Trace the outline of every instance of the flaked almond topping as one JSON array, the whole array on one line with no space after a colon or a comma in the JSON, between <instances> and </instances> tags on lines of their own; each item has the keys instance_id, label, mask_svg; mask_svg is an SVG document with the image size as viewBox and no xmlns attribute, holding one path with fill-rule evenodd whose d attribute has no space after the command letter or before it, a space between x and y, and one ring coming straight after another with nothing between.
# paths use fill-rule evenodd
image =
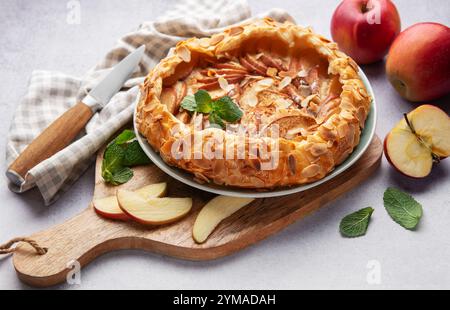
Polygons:
<instances>
[{"instance_id":1,"label":"flaked almond topping","mask_svg":"<svg viewBox=\"0 0 450 310\"><path fill-rule=\"evenodd\" d=\"M323 143L316 143L318 144L313 144L311 148L310 147L310 151L312 155L317 157L327 153L328 152L328 148L327 144Z\"/></svg>"},{"instance_id":2,"label":"flaked almond topping","mask_svg":"<svg viewBox=\"0 0 450 310\"><path fill-rule=\"evenodd\" d=\"M258 104L258 99L256 95L257 94L253 94L249 96L245 99L247 99L246 102L249 106L254 107Z\"/></svg>"},{"instance_id":3,"label":"flaked almond topping","mask_svg":"<svg viewBox=\"0 0 450 310\"><path fill-rule=\"evenodd\" d=\"M295 137L295 136L303 131L303 128L301 127L296 127L298 128L293 128L288 130L286 134L286 138L289 139L291 139Z\"/></svg>"},{"instance_id":4,"label":"flaked almond topping","mask_svg":"<svg viewBox=\"0 0 450 310\"><path fill-rule=\"evenodd\" d=\"M333 129L328 129L324 127L319 127L319 134L326 140L331 140L333 141L337 139L338 135L337 136L337 131Z\"/></svg>"},{"instance_id":5,"label":"flaked almond topping","mask_svg":"<svg viewBox=\"0 0 450 310\"><path fill-rule=\"evenodd\" d=\"M366 98L370 97L369 96L365 88L363 87L359 87L358 90L360 95Z\"/></svg>"},{"instance_id":6,"label":"flaked almond topping","mask_svg":"<svg viewBox=\"0 0 450 310\"><path fill-rule=\"evenodd\" d=\"M333 126L332 122L328 121L324 123L323 124L322 126L327 129L331 130L334 129L334 124Z\"/></svg>"},{"instance_id":7,"label":"flaked almond topping","mask_svg":"<svg viewBox=\"0 0 450 310\"><path fill-rule=\"evenodd\" d=\"M361 129L362 128L364 128L365 119L366 115L365 108L361 106L361 107L358 108L357 113L357 117L359 121Z\"/></svg>"},{"instance_id":8,"label":"flaked almond topping","mask_svg":"<svg viewBox=\"0 0 450 310\"><path fill-rule=\"evenodd\" d=\"M349 131L349 126L345 123L340 125L339 125L337 129L339 138L341 138L341 139L345 137L346 136L348 131Z\"/></svg>"},{"instance_id":9,"label":"flaked almond topping","mask_svg":"<svg viewBox=\"0 0 450 310\"><path fill-rule=\"evenodd\" d=\"M273 79L269 78L267 78L262 80L261 80L257 82L258 85L264 87L269 87L273 85Z\"/></svg>"},{"instance_id":10,"label":"flaked almond topping","mask_svg":"<svg viewBox=\"0 0 450 310\"><path fill-rule=\"evenodd\" d=\"M201 47L208 48L210 45L210 43L208 38L203 38L199 40L199 44Z\"/></svg>"},{"instance_id":11,"label":"flaked almond topping","mask_svg":"<svg viewBox=\"0 0 450 310\"><path fill-rule=\"evenodd\" d=\"M296 173L296 162L295 155L294 157L291 153L288 157L288 166L290 171L294 176Z\"/></svg>"},{"instance_id":12,"label":"flaked almond topping","mask_svg":"<svg viewBox=\"0 0 450 310\"><path fill-rule=\"evenodd\" d=\"M258 59L260 59L263 55L264 57L264 53L262 52L257 54L256 54L255 58Z\"/></svg>"},{"instance_id":13,"label":"flaked almond topping","mask_svg":"<svg viewBox=\"0 0 450 310\"><path fill-rule=\"evenodd\" d=\"M244 28L240 26L236 27L231 28L229 33L231 36L235 36L241 34L244 30Z\"/></svg>"},{"instance_id":14,"label":"flaked almond topping","mask_svg":"<svg viewBox=\"0 0 450 310\"><path fill-rule=\"evenodd\" d=\"M218 44L219 43L225 38L224 35L219 35L212 37L210 42L211 46L212 44L213 46Z\"/></svg>"},{"instance_id":15,"label":"flaked almond topping","mask_svg":"<svg viewBox=\"0 0 450 310\"><path fill-rule=\"evenodd\" d=\"M286 109L290 107L292 105L292 101L288 100L289 99L280 98L278 102L281 107Z\"/></svg>"},{"instance_id":16,"label":"flaked almond topping","mask_svg":"<svg viewBox=\"0 0 450 310\"><path fill-rule=\"evenodd\" d=\"M308 72L306 70L302 69L303 70L300 70L297 74L298 77L303 78L308 76Z\"/></svg>"},{"instance_id":17,"label":"flaked almond topping","mask_svg":"<svg viewBox=\"0 0 450 310\"><path fill-rule=\"evenodd\" d=\"M274 77L277 75L278 71L276 68L271 67L270 66L267 70L266 74L269 76Z\"/></svg>"},{"instance_id":18,"label":"flaked almond topping","mask_svg":"<svg viewBox=\"0 0 450 310\"><path fill-rule=\"evenodd\" d=\"M301 173L302 177L306 178L310 178L316 176L320 171L320 166L317 164L311 164L303 169Z\"/></svg>"},{"instance_id":19,"label":"flaked almond topping","mask_svg":"<svg viewBox=\"0 0 450 310\"><path fill-rule=\"evenodd\" d=\"M218 82L221 89L228 93L230 91L234 89L234 87L233 85L229 85L228 81L223 77L222 76L218 78Z\"/></svg>"},{"instance_id":20,"label":"flaked almond topping","mask_svg":"<svg viewBox=\"0 0 450 310\"><path fill-rule=\"evenodd\" d=\"M304 128L300 128L300 132L302 136L307 136L308 135L308 131Z\"/></svg>"},{"instance_id":21,"label":"flaked almond topping","mask_svg":"<svg viewBox=\"0 0 450 310\"><path fill-rule=\"evenodd\" d=\"M182 46L177 47L176 52L179 57L185 62L190 62L191 60L191 53L189 49L185 46L182 45Z\"/></svg>"},{"instance_id":22,"label":"flaked almond topping","mask_svg":"<svg viewBox=\"0 0 450 310\"><path fill-rule=\"evenodd\" d=\"M194 180L197 182L201 184L208 183L211 181L203 174L199 172L195 172L194 175L194 177L195 175Z\"/></svg>"},{"instance_id":23,"label":"flaked almond topping","mask_svg":"<svg viewBox=\"0 0 450 310\"><path fill-rule=\"evenodd\" d=\"M340 114L341 117L347 120L352 120L354 119L353 114L353 113L347 110L342 110Z\"/></svg>"},{"instance_id":24,"label":"flaked almond topping","mask_svg":"<svg viewBox=\"0 0 450 310\"><path fill-rule=\"evenodd\" d=\"M354 60L349 57L347 59L350 66L357 72L359 71L359 68L357 64Z\"/></svg>"},{"instance_id":25,"label":"flaked almond topping","mask_svg":"<svg viewBox=\"0 0 450 310\"><path fill-rule=\"evenodd\" d=\"M283 89L290 84L291 84L292 80L292 78L288 76L287 76L283 78L278 87L279 90L282 90Z\"/></svg>"},{"instance_id":26,"label":"flaked almond topping","mask_svg":"<svg viewBox=\"0 0 450 310\"><path fill-rule=\"evenodd\" d=\"M302 100L300 104L303 108L307 107L310 101L314 99L317 95L315 94L313 94L309 96Z\"/></svg>"}]
</instances>

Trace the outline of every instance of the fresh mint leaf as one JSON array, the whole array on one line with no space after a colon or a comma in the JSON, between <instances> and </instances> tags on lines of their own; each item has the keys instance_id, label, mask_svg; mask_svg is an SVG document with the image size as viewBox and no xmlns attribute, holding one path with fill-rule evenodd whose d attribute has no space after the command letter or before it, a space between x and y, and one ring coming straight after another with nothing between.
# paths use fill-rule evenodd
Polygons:
<instances>
[{"instance_id":1,"label":"fresh mint leaf","mask_svg":"<svg viewBox=\"0 0 450 310\"><path fill-rule=\"evenodd\" d=\"M114 139L110 143L105 150L102 163L102 176L105 182L116 185L125 183L133 177L133 172L129 167L138 165L142 165L150 163L150 160L144 152L135 138L135 134L132 130L126 129Z\"/></svg>"},{"instance_id":2,"label":"fresh mint leaf","mask_svg":"<svg viewBox=\"0 0 450 310\"><path fill-rule=\"evenodd\" d=\"M138 165L142 165L149 164L151 161L142 149L137 140L135 140L128 144L124 154L123 161L123 165L129 167Z\"/></svg>"},{"instance_id":3,"label":"fresh mint leaf","mask_svg":"<svg viewBox=\"0 0 450 310\"><path fill-rule=\"evenodd\" d=\"M416 201L412 196L397 189L393 188L387 188L384 194L383 199L386 210L393 220L403 227L407 229L412 229L416 227L420 220L422 216L423 212L421 204Z\"/></svg>"},{"instance_id":4,"label":"fresh mint leaf","mask_svg":"<svg viewBox=\"0 0 450 310\"><path fill-rule=\"evenodd\" d=\"M209 114L209 121L212 125L213 124L220 126L222 129L225 128L225 125L223 121L216 113L217 112L213 112Z\"/></svg>"},{"instance_id":5,"label":"fresh mint leaf","mask_svg":"<svg viewBox=\"0 0 450 310\"><path fill-rule=\"evenodd\" d=\"M106 182L108 181L114 173L114 172L119 170L123 168L122 162L125 152L124 148L117 144L113 143L107 147L105 151L104 156L102 163L102 175Z\"/></svg>"},{"instance_id":6,"label":"fresh mint leaf","mask_svg":"<svg viewBox=\"0 0 450 310\"><path fill-rule=\"evenodd\" d=\"M361 236L365 234L367 230L370 218L374 210L372 207L368 207L359 210L346 216L341 220L340 225L340 231L343 236L352 238Z\"/></svg>"},{"instance_id":7,"label":"fresh mint leaf","mask_svg":"<svg viewBox=\"0 0 450 310\"><path fill-rule=\"evenodd\" d=\"M111 184L116 185L122 184L128 182L133 176L133 172L130 168L126 167L123 167L123 168L113 173L110 182Z\"/></svg>"},{"instance_id":8,"label":"fresh mint leaf","mask_svg":"<svg viewBox=\"0 0 450 310\"><path fill-rule=\"evenodd\" d=\"M196 101L194 95L188 95L184 97L181 103L181 107L185 110L192 112L194 112L197 110L197 106Z\"/></svg>"},{"instance_id":9,"label":"fresh mint leaf","mask_svg":"<svg viewBox=\"0 0 450 310\"><path fill-rule=\"evenodd\" d=\"M115 138L114 142L119 145L126 143L130 141L136 137L136 136L133 130L125 129L124 131Z\"/></svg>"},{"instance_id":10,"label":"fresh mint leaf","mask_svg":"<svg viewBox=\"0 0 450 310\"><path fill-rule=\"evenodd\" d=\"M195 93L195 99L197 106L197 107L196 111L202 113L210 113L212 109L211 104L212 100L208 92L204 90L200 90Z\"/></svg>"},{"instance_id":11,"label":"fresh mint leaf","mask_svg":"<svg viewBox=\"0 0 450 310\"><path fill-rule=\"evenodd\" d=\"M242 117L243 113L230 97L226 96L223 97L217 100L212 103L212 108L217 115L222 119L229 122L234 122L238 120Z\"/></svg>"},{"instance_id":12,"label":"fresh mint leaf","mask_svg":"<svg viewBox=\"0 0 450 310\"><path fill-rule=\"evenodd\" d=\"M225 125L224 121L230 122L234 122L238 120L242 117L243 113L241 109L234 102L229 96L225 96L215 101L213 101L210 95L207 91L203 90L199 90L193 95L189 95L185 97L182 101L181 106L182 108L191 112L197 112L205 114L209 114L209 119L211 124L216 124L225 129Z\"/></svg>"}]
</instances>

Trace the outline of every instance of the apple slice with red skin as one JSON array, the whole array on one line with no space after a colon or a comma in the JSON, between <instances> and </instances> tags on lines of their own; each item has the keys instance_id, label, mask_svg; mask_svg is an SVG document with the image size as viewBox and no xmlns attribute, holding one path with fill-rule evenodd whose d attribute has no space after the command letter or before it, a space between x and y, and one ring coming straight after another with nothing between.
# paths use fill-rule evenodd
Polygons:
<instances>
[{"instance_id":1,"label":"apple slice with red skin","mask_svg":"<svg viewBox=\"0 0 450 310\"><path fill-rule=\"evenodd\" d=\"M130 220L130 217L123 212L120 208L117 199L116 195L97 199L96 198L93 202L94 209L96 213L103 217L116 220ZM137 190L134 192L146 199L151 198L161 197L165 195L167 191L167 183L159 183L155 184L148 185Z\"/></svg>"},{"instance_id":2,"label":"apple slice with red skin","mask_svg":"<svg viewBox=\"0 0 450 310\"><path fill-rule=\"evenodd\" d=\"M109 219L126 221L130 219L119 207L116 196L109 196L103 198L95 199L93 202L94 209L97 214L101 216Z\"/></svg>"},{"instance_id":3,"label":"apple slice with red skin","mask_svg":"<svg viewBox=\"0 0 450 310\"><path fill-rule=\"evenodd\" d=\"M147 198L147 199L136 193L128 190L119 189L117 192L117 199L119 206L125 214L126 214L136 222L146 225L160 225L174 222L188 214L192 207L192 198Z\"/></svg>"},{"instance_id":4,"label":"apple slice with red skin","mask_svg":"<svg viewBox=\"0 0 450 310\"><path fill-rule=\"evenodd\" d=\"M423 178L430 174L433 164L436 163L450 155L450 118L444 111L433 105L422 105L409 113L392 129L386 137L384 143L384 149L387 160L400 172L407 176L415 178Z\"/></svg>"}]
</instances>

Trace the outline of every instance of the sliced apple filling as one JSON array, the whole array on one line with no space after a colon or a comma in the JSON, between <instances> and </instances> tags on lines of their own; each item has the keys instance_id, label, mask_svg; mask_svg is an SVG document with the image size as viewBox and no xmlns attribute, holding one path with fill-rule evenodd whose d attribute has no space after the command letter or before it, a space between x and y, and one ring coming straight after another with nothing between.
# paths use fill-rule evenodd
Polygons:
<instances>
[{"instance_id":1,"label":"sliced apple filling","mask_svg":"<svg viewBox=\"0 0 450 310\"><path fill-rule=\"evenodd\" d=\"M299 140L314 131L332 115L339 112L339 95L342 89L338 76L328 74L324 63L310 65L315 62L307 59L309 54L300 54L295 57L283 57L262 52L254 54L250 54L225 60L210 61L198 68L192 68L185 78L162 90L161 97L161 102L168 107L169 111L186 124L194 125L200 120L192 118L201 117L202 127L209 127L208 115L191 115L179 107L182 100L187 94L193 94L199 90L207 90L214 100L228 95L244 112L244 117L240 120L241 125L252 126L256 125L259 129L269 127L274 124L279 125L280 137L288 139Z\"/></svg>"}]
</instances>

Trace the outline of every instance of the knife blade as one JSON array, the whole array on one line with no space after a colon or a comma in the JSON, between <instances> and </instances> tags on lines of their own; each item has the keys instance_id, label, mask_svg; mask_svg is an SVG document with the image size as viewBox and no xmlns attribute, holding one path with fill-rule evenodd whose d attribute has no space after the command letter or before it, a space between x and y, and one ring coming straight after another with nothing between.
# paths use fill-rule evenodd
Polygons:
<instances>
[{"instance_id":1,"label":"knife blade","mask_svg":"<svg viewBox=\"0 0 450 310\"><path fill-rule=\"evenodd\" d=\"M145 51L145 46L143 45L137 49L126 57L111 70L88 94L82 101L90 103L92 97L96 102L98 107L102 108L105 105L110 101L111 97L115 95L122 87L124 83L128 78L134 70L139 63Z\"/></svg>"},{"instance_id":2,"label":"knife blade","mask_svg":"<svg viewBox=\"0 0 450 310\"><path fill-rule=\"evenodd\" d=\"M33 140L8 168L6 175L13 183L19 186L24 182L27 172L41 162L58 152L70 144L97 110L103 108L120 89L139 63L145 51L145 46L143 45L131 53L120 62L88 93L86 97L64 113L44 130L40 135Z\"/></svg>"}]
</instances>

